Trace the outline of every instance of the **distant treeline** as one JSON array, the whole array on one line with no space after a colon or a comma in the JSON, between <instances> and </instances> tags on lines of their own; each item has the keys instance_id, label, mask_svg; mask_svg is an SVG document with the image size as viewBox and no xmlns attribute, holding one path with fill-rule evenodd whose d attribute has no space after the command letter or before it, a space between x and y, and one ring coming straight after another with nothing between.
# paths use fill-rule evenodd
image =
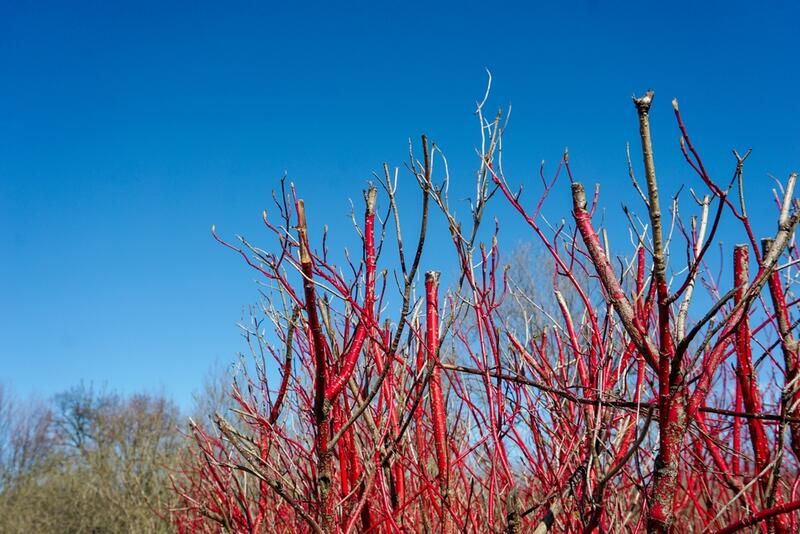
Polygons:
<instances>
[{"instance_id":1,"label":"distant treeline","mask_svg":"<svg viewBox=\"0 0 800 534\"><path fill-rule=\"evenodd\" d=\"M144 533L171 532L170 511L174 504L172 479L180 476L180 464L186 441L183 431L187 417L181 415L176 405L164 395L152 394L121 395L79 385L46 401L22 401L0 384L0 533Z\"/></svg>"}]
</instances>

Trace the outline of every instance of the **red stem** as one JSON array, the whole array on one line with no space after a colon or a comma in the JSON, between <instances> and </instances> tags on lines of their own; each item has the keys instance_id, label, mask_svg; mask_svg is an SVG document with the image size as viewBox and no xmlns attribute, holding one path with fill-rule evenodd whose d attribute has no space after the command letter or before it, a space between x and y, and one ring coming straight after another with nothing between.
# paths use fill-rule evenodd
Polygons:
<instances>
[{"instance_id":1,"label":"red stem","mask_svg":"<svg viewBox=\"0 0 800 534\"><path fill-rule=\"evenodd\" d=\"M363 314L356 329L349 347L342 356L343 363L339 372L331 381L325 391L325 399L332 400L339 394L353 373L369 329L373 321L373 312L375 296L376 256L374 237L374 214L377 192L377 188L371 187L365 195L366 202L364 232L364 259L366 268L365 277L365 296L362 310Z\"/></svg>"},{"instance_id":2,"label":"red stem","mask_svg":"<svg viewBox=\"0 0 800 534\"><path fill-rule=\"evenodd\" d=\"M445 406L442 392L440 362L438 353L439 345L438 288L439 272L427 272L425 278L426 304L426 349L429 361L433 367L430 386L431 400L431 414L433 426L434 440L440 488L442 498L446 500L448 489L448 467L449 463L447 450L446 419Z\"/></svg>"},{"instance_id":3,"label":"red stem","mask_svg":"<svg viewBox=\"0 0 800 534\"><path fill-rule=\"evenodd\" d=\"M791 502L775 506L766 510L751 514L751 515L733 523L722 529L718 530L715 534L730 534L751 526L768 519L800 509L800 500L796 500Z\"/></svg>"}]
</instances>

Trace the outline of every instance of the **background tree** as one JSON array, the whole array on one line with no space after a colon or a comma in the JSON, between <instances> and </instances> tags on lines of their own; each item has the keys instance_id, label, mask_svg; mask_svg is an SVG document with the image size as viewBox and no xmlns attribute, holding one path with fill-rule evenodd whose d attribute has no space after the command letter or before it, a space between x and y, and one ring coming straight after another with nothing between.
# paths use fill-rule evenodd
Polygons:
<instances>
[{"instance_id":1,"label":"background tree","mask_svg":"<svg viewBox=\"0 0 800 534\"><path fill-rule=\"evenodd\" d=\"M111 533L170 532L169 511L174 498L170 490L169 475L176 467L183 442L177 408L162 396L142 394L123 396L106 393L82 385L54 397L50 407L43 404L15 403L8 408L0 408L3 418L2 432L3 460L0 494L0 529L4 532L106 532ZM8 406L4 392L3 405Z\"/></svg>"}]
</instances>

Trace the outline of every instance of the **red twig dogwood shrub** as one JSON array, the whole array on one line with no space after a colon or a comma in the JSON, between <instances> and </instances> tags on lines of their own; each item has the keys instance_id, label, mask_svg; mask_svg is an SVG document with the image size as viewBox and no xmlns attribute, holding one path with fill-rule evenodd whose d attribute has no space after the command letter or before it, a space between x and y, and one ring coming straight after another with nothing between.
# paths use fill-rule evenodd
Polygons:
<instances>
[{"instance_id":1,"label":"red twig dogwood shrub","mask_svg":"<svg viewBox=\"0 0 800 534\"><path fill-rule=\"evenodd\" d=\"M698 177L691 186L690 218L679 218L679 196L666 200L657 179L650 125L652 91L635 100L645 182L640 185L629 157L629 173L647 216L642 219L626 208L632 239L629 258L612 255L607 233L597 225L598 187L590 194L573 174L566 152L550 179L541 170L541 190L533 203L511 184L501 168L503 121L483 117L484 100L477 108L481 135L479 168L468 223L458 219L448 200L448 167L442 153L423 136L420 161L412 153L408 167L421 193L413 247L407 245L396 198L398 174L388 169L366 190L356 229L362 249L338 266L328 250L326 233L316 240L314 215L290 188L275 197L276 217L263 217L275 247L263 250L241 237L235 245L216 237L265 278L263 311L244 332L256 357L232 386L236 409L215 416L213 425L192 424L195 452L174 484L183 504L173 514L179 531L290 532L731 532L749 527L772 532L797 532L799 516L800 386L798 376L797 299L792 290L799 260L794 235L800 214L794 195L795 173L775 189L776 232L760 241L754 235L743 192L745 155L736 154L732 180L723 182L709 174L673 101L683 156ZM497 230L480 226L490 206L516 211L548 259L539 265L537 286L550 288L544 299L502 262ZM451 253L424 254L430 216L443 216L450 234ZM572 194L572 218L553 227L540 213L548 196ZM738 226L744 245L719 246L721 225ZM715 276L716 249L732 260L729 275ZM457 275L441 279L437 271L455 266Z\"/></svg>"}]
</instances>

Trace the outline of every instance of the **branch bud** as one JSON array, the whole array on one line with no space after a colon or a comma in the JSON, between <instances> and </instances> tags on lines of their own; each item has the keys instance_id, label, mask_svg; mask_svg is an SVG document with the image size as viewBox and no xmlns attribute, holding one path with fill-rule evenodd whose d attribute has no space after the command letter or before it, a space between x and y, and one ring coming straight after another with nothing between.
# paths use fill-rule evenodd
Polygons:
<instances>
[{"instance_id":1,"label":"branch bud","mask_svg":"<svg viewBox=\"0 0 800 534\"><path fill-rule=\"evenodd\" d=\"M375 210L377 194L377 188L371 184L370 187L364 193L364 197L366 205L367 214L373 214Z\"/></svg>"},{"instance_id":2,"label":"branch bud","mask_svg":"<svg viewBox=\"0 0 800 534\"><path fill-rule=\"evenodd\" d=\"M308 250L307 241L307 227L304 203L303 199L298 199L297 202L298 230L298 240L300 244L300 258L301 262L306 264L311 263L311 258Z\"/></svg>"},{"instance_id":3,"label":"branch bud","mask_svg":"<svg viewBox=\"0 0 800 534\"><path fill-rule=\"evenodd\" d=\"M579 182L574 182L572 185L572 189L573 203L576 210L586 211L587 203L585 191L583 184Z\"/></svg>"},{"instance_id":4,"label":"branch bud","mask_svg":"<svg viewBox=\"0 0 800 534\"><path fill-rule=\"evenodd\" d=\"M649 89L643 96L639 97L634 96L633 101L640 115L646 115L649 111L655 92Z\"/></svg>"}]
</instances>

